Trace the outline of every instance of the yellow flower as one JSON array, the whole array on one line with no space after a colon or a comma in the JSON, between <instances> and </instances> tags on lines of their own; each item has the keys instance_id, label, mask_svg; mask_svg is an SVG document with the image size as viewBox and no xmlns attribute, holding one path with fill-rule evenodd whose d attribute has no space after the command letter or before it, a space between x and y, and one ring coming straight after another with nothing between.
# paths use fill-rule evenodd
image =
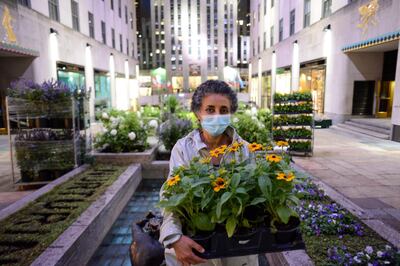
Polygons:
<instances>
[{"instance_id":1,"label":"yellow flower","mask_svg":"<svg viewBox=\"0 0 400 266\"><path fill-rule=\"evenodd\" d=\"M273 149L272 146L268 146L267 145L266 150L272 150Z\"/></svg>"},{"instance_id":2,"label":"yellow flower","mask_svg":"<svg viewBox=\"0 0 400 266\"><path fill-rule=\"evenodd\" d=\"M281 173L277 174L277 180L284 180L288 182L292 181L295 177L295 176L291 171L290 173L286 175L285 173Z\"/></svg>"},{"instance_id":3,"label":"yellow flower","mask_svg":"<svg viewBox=\"0 0 400 266\"><path fill-rule=\"evenodd\" d=\"M171 178L167 180L167 185L170 187L175 185L180 181L180 177L181 176L177 175L173 177L171 177Z\"/></svg>"},{"instance_id":4,"label":"yellow flower","mask_svg":"<svg viewBox=\"0 0 400 266\"><path fill-rule=\"evenodd\" d=\"M213 189L215 192L219 192L222 189L226 188L227 183L226 182L223 178L219 177L215 180L216 181L212 183L213 187Z\"/></svg>"},{"instance_id":5,"label":"yellow flower","mask_svg":"<svg viewBox=\"0 0 400 266\"><path fill-rule=\"evenodd\" d=\"M277 174L277 180L284 180L286 177L285 173L281 173Z\"/></svg>"},{"instance_id":6,"label":"yellow flower","mask_svg":"<svg viewBox=\"0 0 400 266\"><path fill-rule=\"evenodd\" d=\"M215 177L214 173L213 175L212 173L209 177L210 179L214 179Z\"/></svg>"},{"instance_id":7,"label":"yellow flower","mask_svg":"<svg viewBox=\"0 0 400 266\"><path fill-rule=\"evenodd\" d=\"M239 150L239 149L243 144L239 142L234 142L228 149L229 152L235 152Z\"/></svg>"},{"instance_id":8,"label":"yellow flower","mask_svg":"<svg viewBox=\"0 0 400 266\"><path fill-rule=\"evenodd\" d=\"M270 162L279 163L282 159L282 157L275 154L271 154L266 156L266 160Z\"/></svg>"},{"instance_id":9,"label":"yellow flower","mask_svg":"<svg viewBox=\"0 0 400 266\"><path fill-rule=\"evenodd\" d=\"M288 146L288 142L286 141L278 141L277 144L277 146L282 147Z\"/></svg>"},{"instance_id":10,"label":"yellow flower","mask_svg":"<svg viewBox=\"0 0 400 266\"><path fill-rule=\"evenodd\" d=\"M200 163L205 164L207 164L211 162L211 157L206 157L201 159L200 158Z\"/></svg>"},{"instance_id":11,"label":"yellow flower","mask_svg":"<svg viewBox=\"0 0 400 266\"><path fill-rule=\"evenodd\" d=\"M295 177L295 176L291 171L290 173L286 175L286 179L284 179L288 182L292 181Z\"/></svg>"},{"instance_id":12,"label":"yellow flower","mask_svg":"<svg viewBox=\"0 0 400 266\"><path fill-rule=\"evenodd\" d=\"M211 157L215 157L215 158L219 157L220 153L218 149L213 149L215 150L211 150L209 153L209 154Z\"/></svg>"},{"instance_id":13,"label":"yellow flower","mask_svg":"<svg viewBox=\"0 0 400 266\"><path fill-rule=\"evenodd\" d=\"M258 144L254 142L253 143L248 145L248 149L249 147L250 152L254 152L262 149L262 145L260 144Z\"/></svg>"},{"instance_id":14,"label":"yellow flower","mask_svg":"<svg viewBox=\"0 0 400 266\"><path fill-rule=\"evenodd\" d=\"M226 169L222 168L221 167L218 171L219 175L221 176L227 173L228 171Z\"/></svg>"},{"instance_id":15,"label":"yellow flower","mask_svg":"<svg viewBox=\"0 0 400 266\"><path fill-rule=\"evenodd\" d=\"M231 164L235 164L236 162L235 158L234 160L233 158L230 162Z\"/></svg>"}]
</instances>

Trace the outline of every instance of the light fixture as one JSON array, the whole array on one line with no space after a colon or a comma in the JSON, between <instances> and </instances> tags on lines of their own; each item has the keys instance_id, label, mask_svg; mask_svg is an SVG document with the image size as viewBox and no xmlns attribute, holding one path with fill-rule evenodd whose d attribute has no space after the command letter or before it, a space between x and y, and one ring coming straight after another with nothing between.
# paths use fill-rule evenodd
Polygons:
<instances>
[{"instance_id":1,"label":"light fixture","mask_svg":"<svg viewBox=\"0 0 400 266\"><path fill-rule=\"evenodd\" d=\"M323 28L323 31L326 31L331 30L331 24L329 24Z\"/></svg>"},{"instance_id":2,"label":"light fixture","mask_svg":"<svg viewBox=\"0 0 400 266\"><path fill-rule=\"evenodd\" d=\"M110 56L113 56L113 53L110 53Z\"/></svg>"},{"instance_id":3,"label":"light fixture","mask_svg":"<svg viewBox=\"0 0 400 266\"><path fill-rule=\"evenodd\" d=\"M271 53L275 54L276 53L275 50Z\"/></svg>"},{"instance_id":4,"label":"light fixture","mask_svg":"<svg viewBox=\"0 0 400 266\"><path fill-rule=\"evenodd\" d=\"M86 43L86 47L90 47L92 46L88 43Z\"/></svg>"},{"instance_id":5,"label":"light fixture","mask_svg":"<svg viewBox=\"0 0 400 266\"><path fill-rule=\"evenodd\" d=\"M50 34L57 34L58 36L58 31L53 28L50 28Z\"/></svg>"},{"instance_id":6,"label":"light fixture","mask_svg":"<svg viewBox=\"0 0 400 266\"><path fill-rule=\"evenodd\" d=\"M297 44L298 44L298 41L296 40L292 43Z\"/></svg>"}]
</instances>

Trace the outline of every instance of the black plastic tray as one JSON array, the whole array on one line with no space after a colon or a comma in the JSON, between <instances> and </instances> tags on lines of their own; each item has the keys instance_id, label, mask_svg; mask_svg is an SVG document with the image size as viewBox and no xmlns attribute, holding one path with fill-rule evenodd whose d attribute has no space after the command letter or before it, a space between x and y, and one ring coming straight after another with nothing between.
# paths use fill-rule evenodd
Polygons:
<instances>
[{"instance_id":1,"label":"black plastic tray","mask_svg":"<svg viewBox=\"0 0 400 266\"><path fill-rule=\"evenodd\" d=\"M195 251L196 255L205 259L221 258L226 257L242 256L265 253L287 251L300 249L304 249L305 245L302 239L299 228L294 229L287 232L272 233L269 227L259 227L246 234L238 235L233 235L230 239L225 232L214 232L207 237L199 237L195 236L191 238L205 248L205 253L199 253Z\"/></svg>"}]
</instances>

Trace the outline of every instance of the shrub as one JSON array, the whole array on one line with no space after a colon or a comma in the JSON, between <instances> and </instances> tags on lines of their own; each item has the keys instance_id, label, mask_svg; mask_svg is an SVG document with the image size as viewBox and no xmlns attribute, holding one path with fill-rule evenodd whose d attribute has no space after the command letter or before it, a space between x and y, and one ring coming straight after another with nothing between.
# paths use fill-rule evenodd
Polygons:
<instances>
[{"instance_id":1,"label":"shrub","mask_svg":"<svg viewBox=\"0 0 400 266\"><path fill-rule=\"evenodd\" d=\"M178 140L186 135L191 131L193 130L192 122L190 120L186 119L181 119L174 117L176 116L171 116L170 119L160 125L159 134L160 139L163 143L166 149L170 151Z\"/></svg>"},{"instance_id":2,"label":"shrub","mask_svg":"<svg viewBox=\"0 0 400 266\"><path fill-rule=\"evenodd\" d=\"M125 152L142 151L146 149L148 145L147 142L147 128L134 112L127 112L112 110L109 112L104 112L101 117L101 122L103 123L104 131L97 136L95 140L95 147L104 152Z\"/></svg>"}]
</instances>

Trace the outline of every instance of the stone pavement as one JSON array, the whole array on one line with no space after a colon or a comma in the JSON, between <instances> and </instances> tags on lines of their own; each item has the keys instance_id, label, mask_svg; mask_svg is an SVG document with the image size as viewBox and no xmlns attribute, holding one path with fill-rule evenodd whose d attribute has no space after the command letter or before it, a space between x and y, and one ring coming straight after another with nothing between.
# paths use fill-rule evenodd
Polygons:
<instances>
[{"instance_id":1,"label":"stone pavement","mask_svg":"<svg viewBox=\"0 0 400 266\"><path fill-rule=\"evenodd\" d=\"M298 157L294 158L295 163L312 175L338 192L362 209L368 216L381 221L400 233L400 143L386 140L382 140L363 135L343 132L333 129L317 129L315 132L315 145L313 157Z\"/></svg>"}]
</instances>

